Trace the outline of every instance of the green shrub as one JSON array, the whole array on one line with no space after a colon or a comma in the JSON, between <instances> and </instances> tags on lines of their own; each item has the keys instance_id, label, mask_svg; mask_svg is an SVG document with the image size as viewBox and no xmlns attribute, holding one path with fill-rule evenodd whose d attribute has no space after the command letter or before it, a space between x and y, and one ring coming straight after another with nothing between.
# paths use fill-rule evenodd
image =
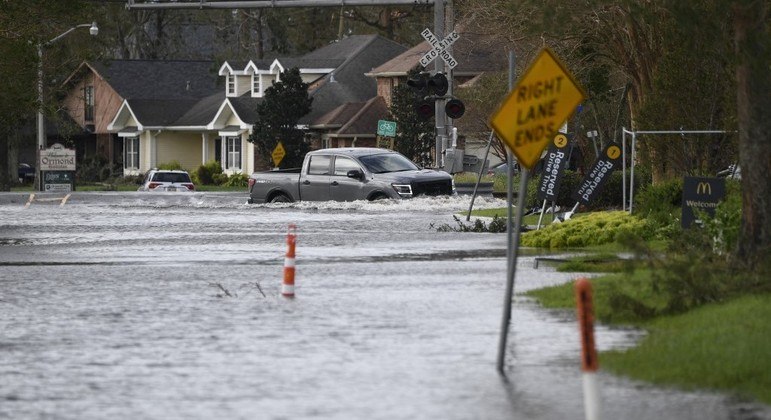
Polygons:
<instances>
[{"instance_id":1,"label":"green shrub","mask_svg":"<svg viewBox=\"0 0 771 420\"><path fill-rule=\"evenodd\" d=\"M162 163L158 165L158 169L163 170L183 170L182 166L181 165L178 161L174 160L168 162Z\"/></svg>"},{"instance_id":2,"label":"green shrub","mask_svg":"<svg viewBox=\"0 0 771 420\"><path fill-rule=\"evenodd\" d=\"M225 184L228 180L228 175L223 173L218 173L213 175L213 183L216 185L221 185Z\"/></svg>"},{"instance_id":3,"label":"green shrub","mask_svg":"<svg viewBox=\"0 0 771 420\"><path fill-rule=\"evenodd\" d=\"M120 166L116 164L110 164L107 159L99 155L95 155L83 159L78 162L76 174L76 178L78 182L102 182L121 172Z\"/></svg>"},{"instance_id":4,"label":"green shrub","mask_svg":"<svg viewBox=\"0 0 771 420\"><path fill-rule=\"evenodd\" d=\"M551 224L539 230L528 232L522 235L521 242L523 246L549 248L582 247L592 245L600 245L616 241L619 236L632 236L646 239L653 236L654 231L646 221L622 211L613 211L609 212L598 212L571 219L562 223Z\"/></svg>"},{"instance_id":5,"label":"green shrub","mask_svg":"<svg viewBox=\"0 0 771 420\"><path fill-rule=\"evenodd\" d=\"M682 178L659 183L655 185L647 185L634 195L633 213L649 220L658 226L663 227L674 224L678 229L680 223L683 182Z\"/></svg>"},{"instance_id":6,"label":"green shrub","mask_svg":"<svg viewBox=\"0 0 771 420\"><path fill-rule=\"evenodd\" d=\"M222 185L229 187L245 187L248 185L248 181L249 177L242 173L235 173L237 174L230 175L227 179Z\"/></svg>"},{"instance_id":7,"label":"green shrub","mask_svg":"<svg viewBox=\"0 0 771 420\"><path fill-rule=\"evenodd\" d=\"M216 161L212 160L205 163L197 168L193 175L194 177L194 182L201 185L212 185L216 183L214 177L215 175L222 174L222 169L220 163Z\"/></svg>"}]
</instances>

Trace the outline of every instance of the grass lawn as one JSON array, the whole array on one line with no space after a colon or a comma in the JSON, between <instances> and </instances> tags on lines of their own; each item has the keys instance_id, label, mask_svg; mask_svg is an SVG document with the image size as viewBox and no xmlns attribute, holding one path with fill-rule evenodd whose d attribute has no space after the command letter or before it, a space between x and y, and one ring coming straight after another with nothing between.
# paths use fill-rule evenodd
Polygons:
<instances>
[{"instance_id":1,"label":"grass lawn","mask_svg":"<svg viewBox=\"0 0 771 420\"><path fill-rule=\"evenodd\" d=\"M771 295L765 294L740 297L726 302L706 305L680 315L656 317L646 322L640 322L633 312L660 307L663 303L651 286L650 271L638 270L631 274L616 273L592 280L596 316L601 322L628 323L646 329L649 333L636 347L623 351L604 352L599 356L602 368L614 373L662 385L673 385L689 389L713 389L734 392L741 396L756 399L771 405ZM573 283L527 292L547 308L575 308ZM611 311L609 297L612 289L641 299L648 308L629 308L629 312Z\"/></svg>"}]
</instances>

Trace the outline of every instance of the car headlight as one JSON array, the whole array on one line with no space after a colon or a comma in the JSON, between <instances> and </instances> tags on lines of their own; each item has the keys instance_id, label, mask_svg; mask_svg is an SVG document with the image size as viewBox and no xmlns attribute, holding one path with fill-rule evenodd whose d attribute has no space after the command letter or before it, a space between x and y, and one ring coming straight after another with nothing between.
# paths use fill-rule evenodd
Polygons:
<instances>
[{"instance_id":1,"label":"car headlight","mask_svg":"<svg viewBox=\"0 0 771 420\"><path fill-rule=\"evenodd\" d=\"M404 198L411 197L413 196L411 185L407 184L395 184L396 183L392 184L392 186L397 193L402 197L406 197Z\"/></svg>"}]
</instances>

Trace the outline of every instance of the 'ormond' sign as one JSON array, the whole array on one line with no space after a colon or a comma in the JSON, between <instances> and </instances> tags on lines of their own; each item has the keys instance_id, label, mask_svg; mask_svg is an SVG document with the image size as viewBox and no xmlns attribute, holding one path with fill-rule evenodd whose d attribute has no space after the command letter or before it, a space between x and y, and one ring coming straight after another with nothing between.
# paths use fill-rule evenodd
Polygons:
<instances>
[{"instance_id":1,"label":"'ormond' sign","mask_svg":"<svg viewBox=\"0 0 771 420\"><path fill-rule=\"evenodd\" d=\"M62 145L57 143L50 148L41 150L40 153L39 170L46 171L76 171L76 161L75 150L67 149Z\"/></svg>"}]
</instances>

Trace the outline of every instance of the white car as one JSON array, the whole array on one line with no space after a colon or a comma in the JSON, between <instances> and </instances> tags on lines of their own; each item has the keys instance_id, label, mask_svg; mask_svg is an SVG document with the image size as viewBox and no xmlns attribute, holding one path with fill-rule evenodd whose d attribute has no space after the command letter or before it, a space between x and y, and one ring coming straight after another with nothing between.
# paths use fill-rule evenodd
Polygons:
<instances>
[{"instance_id":1,"label":"white car","mask_svg":"<svg viewBox=\"0 0 771 420\"><path fill-rule=\"evenodd\" d=\"M188 172L180 170L163 170L153 169L148 172L141 187L137 191L172 192L182 192L195 191L195 186L191 180Z\"/></svg>"}]
</instances>

